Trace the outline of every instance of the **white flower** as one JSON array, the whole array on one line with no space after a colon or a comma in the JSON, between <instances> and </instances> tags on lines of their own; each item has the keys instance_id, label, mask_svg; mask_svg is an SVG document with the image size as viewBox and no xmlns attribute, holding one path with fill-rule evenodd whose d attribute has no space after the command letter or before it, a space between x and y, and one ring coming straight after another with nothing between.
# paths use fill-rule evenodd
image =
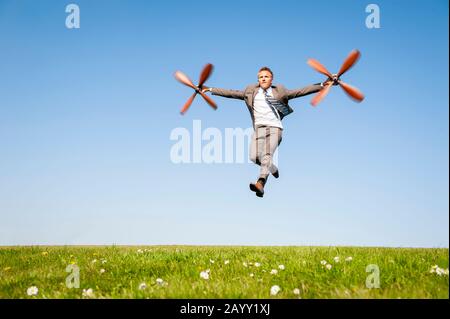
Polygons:
<instances>
[{"instance_id":1,"label":"white flower","mask_svg":"<svg viewBox=\"0 0 450 319\"><path fill-rule=\"evenodd\" d=\"M346 258L345 261L349 262L353 260L354 259L350 256Z\"/></svg>"},{"instance_id":2,"label":"white flower","mask_svg":"<svg viewBox=\"0 0 450 319\"><path fill-rule=\"evenodd\" d=\"M137 252L138 254L142 254L143 252L143 250L142 249L138 249Z\"/></svg>"},{"instance_id":3,"label":"white flower","mask_svg":"<svg viewBox=\"0 0 450 319\"><path fill-rule=\"evenodd\" d=\"M208 280L209 278L209 268L208 270L200 272L200 277L203 279Z\"/></svg>"},{"instance_id":4,"label":"white flower","mask_svg":"<svg viewBox=\"0 0 450 319\"><path fill-rule=\"evenodd\" d=\"M327 267L325 268L329 270L333 267L332 266L331 264L328 264L324 267Z\"/></svg>"},{"instance_id":5,"label":"white flower","mask_svg":"<svg viewBox=\"0 0 450 319\"><path fill-rule=\"evenodd\" d=\"M448 277L448 268L446 269L441 268L437 265L435 265L430 269L430 273L435 273L439 276L447 275Z\"/></svg>"},{"instance_id":6,"label":"white flower","mask_svg":"<svg viewBox=\"0 0 450 319\"><path fill-rule=\"evenodd\" d=\"M296 295L300 295L300 289L299 288L295 288L293 291L294 294Z\"/></svg>"},{"instance_id":7,"label":"white flower","mask_svg":"<svg viewBox=\"0 0 450 319\"><path fill-rule=\"evenodd\" d=\"M245 262L243 262L243 266L246 267L249 265Z\"/></svg>"},{"instance_id":8,"label":"white flower","mask_svg":"<svg viewBox=\"0 0 450 319\"><path fill-rule=\"evenodd\" d=\"M282 265L280 265L277 267L281 270L285 270L285 266L281 264Z\"/></svg>"},{"instance_id":9,"label":"white flower","mask_svg":"<svg viewBox=\"0 0 450 319\"><path fill-rule=\"evenodd\" d=\"M250 277L254 277L254 274L252 273L250 273Z\"/></svg>"},{"instance_id":10,"label":"white flower","mask_svg":"<svg viewBox=\"0 0 450 319\"><path fill-rule=\"evenodd\" d=\"M92 264L93 262L93 264L97 262L97 259L93 259L91 262Z\"/></svg>"},{"instance_id":11,"label":"white flower","mask_svg":"<svg viewBox=\"0 0 450 319\"><path fill-rule=\"evenodd\" d=\"M209 260L211 264L214 264L215 261L211 259Z\"/></svg>"},{"instance_id":12,"label":"white flower","mask_svg":"<svg viewBox=\"0 0 450 319\"><path fill-rule=\"evenodd\" d=\"M225 265L229 264L230 261L229 260L225 260L224 263Z\"/></svg>"},{"instance_id":13,"label":"white flower","mask_svg":"<svg viewBox=\"0 0 450 319\"><path fill-rule=\"evenodd\" d=\"M143 290L147 288L146 282L145 284L144 282L140 284L138 289L141 290Z\"/></svg>"},{"instance_id":14,"label":"white flower","mask_svg":"<svg viewBox=\"0 0 450 319\"><path fill-rule=\"evenodd\" d=\"M158 285L163 285L164 284L164 280L160 278L158 278L157 277L156 282Z\"/></svg>"},{"instance_id":15,"label":"white flower","mask_svg":"<svg viewBox=\"0 0 450 319\"><path fill-rule=\"evenodd\" d=\"M255 262L254 265L255 267L259 267L262 265L258 262Z\"/></svg>"},{"instance_id":16,"label":"white flower","mask_svg":"<svg viewBox=\"0 0 450 319\"><path fill-rule=\"evenodd\" d=\"M87 288L89 289L83 289L82 294L83 297L85 297L89 298L94 296L93 289L91 288Z\"/></svg>"},{"instance_id":17,"label":"white flower","mask_svg":"<svg viewBox=\"0 0 450 319\"><path fill-rule=\"evenodd\" d=\"M279 272L275 269L273 269L270 271L271 272L269 273L274 275L278 273Z\"/></svg>"},{"instance_id":18,"label":"white flower","mask_svg":"<svg viewBox=\"0 0 450 319\"><path fill-rule=\"evenodd\" d=\"M448 268L446 269L441 268L436 265L435 266L434 265L430 271L431 273L435 273L439 276L446 275L448 275Z\"/></svg>"},{"instance_id":19,"label":"white flower","mask_svg":"<svg viewBox=\"0 0 450 319\"><path fill-rule=\"evenodd\" d=\"M38 294L38 288L36 286L32 286L28 288L27 291L27 295L30 296L34 296Z\"/></svg>"},{"instance_id":20,"label":"white flower","mask_svg":"<svg viewBox=\"0 0 450 319\"><path fill-rule=\"evenodd\" d=\"M337 256L333 258L335 263L339 263L340 262L340 258L341 257Z\"/></svg>"},{"instance_id":21,"label":"white flower","mask_svg":"<svg viewBox=\"0 0 450 319\"><path fill-rule=\"evenodd\" d=\"M106 264L107 262L107 260L105 259L103 259L101 260L102 264Z\"/></svg>"},{"instance_id":22,"label":"white flower","mask_svg":"<svg viewBox=\"0 0 450 319\"><path fill-rule=\"evenodd\" d=\"M100 268L100 274L106 273L105 272L106 270L102 268L101 270Z\"/></svg>"},{"instance_id":23,"label":"white flower","mask_svg":"<svg viewBox=\"0 0 450 319\"><path fill-rule=\"evenodd\" d=\"M275 285L271 287L270 291L270 295L274 296L278 294L281 289L278 285Z\"/></svg>"},{"instance_id":24,"label":"white flower","mask_svg":"<svg viewBox=\"0 0 450 319\"><path fill-rule=\"evenodd\" d=\"M326 260L322 260L320 263L322 264L320 265L326 265L327 263L327 261Z\"/></svg>"}]
</instances>

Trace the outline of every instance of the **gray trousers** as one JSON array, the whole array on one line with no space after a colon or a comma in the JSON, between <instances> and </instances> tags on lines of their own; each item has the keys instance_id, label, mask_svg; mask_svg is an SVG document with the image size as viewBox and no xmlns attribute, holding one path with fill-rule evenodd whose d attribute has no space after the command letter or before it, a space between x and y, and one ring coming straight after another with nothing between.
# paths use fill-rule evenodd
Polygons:
<instances>
[{"instance_id":1,"label":"gray trousers","mask_svg":"<svg viewBox=\"0 0 450 319\"><path fill-rule=\"evenodd\" d=\"M261 166L260 171L260 178L267 179L270 173L275 173L278 169L273 162L273 156L277 148L282 140L282 129L276 127L262 126L258 126L253 133L250 148L250 160L256 164Z\"/></svg>"}]
</instances>

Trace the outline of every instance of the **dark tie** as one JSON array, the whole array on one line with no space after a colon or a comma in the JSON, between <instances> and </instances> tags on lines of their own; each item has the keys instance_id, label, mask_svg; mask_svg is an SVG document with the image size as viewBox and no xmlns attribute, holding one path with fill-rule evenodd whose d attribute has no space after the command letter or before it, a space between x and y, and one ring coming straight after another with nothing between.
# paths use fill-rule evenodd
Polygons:
<instances>
[{"instance_id":1,"label":"dark tie","mask_svg":"<svg viewBox=\"0 0 450 319\"><path fill-rule=\"evenodd\" d=\"M281 120L280 115L279 115L277 110L277 106L281 106L284 104L282 104L277 100L272 97L269 96L267 91L265 89L264 92L265 99L269 106L272 110L278 119Z\"/></svg>"}]
</instances>

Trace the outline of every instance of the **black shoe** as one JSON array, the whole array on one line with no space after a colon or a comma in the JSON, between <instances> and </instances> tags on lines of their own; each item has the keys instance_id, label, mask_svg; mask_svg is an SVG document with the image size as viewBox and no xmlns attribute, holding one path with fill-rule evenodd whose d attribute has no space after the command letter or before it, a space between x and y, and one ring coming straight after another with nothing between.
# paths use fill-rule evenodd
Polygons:
<instances>
[{"instance_id":1,"label":"black shoe","mask_svg":"<svg viewBox=\"0 0 450 319\"><path fill-rule=\"evenodd\" d=\"M263 197L264 193L264 189L265 181L263 178L261 178L255 183L250 183L250 189L256 193L256 196L261 197Z\"/></svg>"},{"instance_id":2,"label":"black shoe","mask_svg":"<svg viewBox=\"0 0 450 319\"><path fill-rule=\"evenodd\" d=\"M272 172L273 177L278 178L279 178L279 170L277 169L273 174Z\"/></svg>"}]
</instances>

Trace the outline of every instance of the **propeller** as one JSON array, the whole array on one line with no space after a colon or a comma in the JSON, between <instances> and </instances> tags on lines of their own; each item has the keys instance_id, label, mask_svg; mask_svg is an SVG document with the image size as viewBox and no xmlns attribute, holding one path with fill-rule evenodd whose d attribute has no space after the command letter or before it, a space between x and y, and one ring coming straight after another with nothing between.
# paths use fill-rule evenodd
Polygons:
<instances>
[{"instance_id":1,"label":"propeller","mask_svg":"<svg viewBox=\"0 0 450 319\"><path fill-rule=\"evenodd\" d=\"M338 73L334 75L329 72L320 62L314 59L309 59L307 62L312 68L328 77L329 83L312 99L311 104L315 106L327 95L332 85L339 85L347 95L357 102L361 102L364 98L364 95L356 88L342 81L340 77L352 67L356 63L360 56L360 52L357 50L352 50L343 63Z\"/></svg>"},{"instance_id":2,"label":"propeller","mask_svg":"<svg viewBox=\"0 0 450 319\"><path fill-rule=\"evenodd\" d=\"M197 95L200 94L211 107L215 110L217 109L217 105L212 99L202 92L203 85L210 76L212 72L213 68L213 64L207 64L203 69L200 76L199 82L197 86L193 84L189 77L180 71L176 71L174 75L177 80L183 84L195 90L194 94L189 98L182 108L180 112L183 116L189 108Z\"/></svg>"}]
</instances>

